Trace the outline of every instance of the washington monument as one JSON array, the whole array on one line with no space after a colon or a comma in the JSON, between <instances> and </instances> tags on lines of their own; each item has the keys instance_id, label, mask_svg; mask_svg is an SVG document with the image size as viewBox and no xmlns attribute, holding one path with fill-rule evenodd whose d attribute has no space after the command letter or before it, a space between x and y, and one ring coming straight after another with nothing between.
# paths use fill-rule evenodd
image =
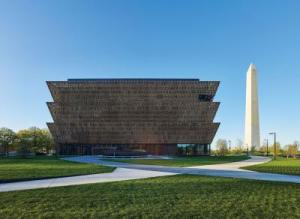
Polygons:
<instances>
[{"instance_id":1,"label":"washington monument","mask_svg":"<svg viewBox=\"0 0 300 219\"><path fill-rule=\"evenodd\" d=\"M251 150L251 147L259 147L260 145L260 131L259 114L258 93L257 78L257 74L255 65L251 64L250 65L247 72L246 93L246 106L245 127L245 135L244 144L247 150Z\"/></svg>"}]
</instances>

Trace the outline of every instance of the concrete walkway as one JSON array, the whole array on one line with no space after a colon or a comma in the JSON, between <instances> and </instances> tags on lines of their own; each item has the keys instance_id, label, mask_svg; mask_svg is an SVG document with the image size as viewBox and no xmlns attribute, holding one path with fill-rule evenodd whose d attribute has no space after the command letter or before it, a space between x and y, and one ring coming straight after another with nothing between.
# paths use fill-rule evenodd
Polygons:
<instances>
[{"instance_id":1,"label":"concrete walkway","mask_svg":"<svg viewBox=\"0 0 300 219\"><path fill-rule=\"evenodd\" d=\"M128 180L149 178L163 176L175 175L177 173L160 172L154 171L140 170L120 168L117 168L114 172L110 173L95 174L69 177L63 177L50 179L36 180L22 182L6 183L0 184L0 192L4 192L13 191L33 189L44 188L58 187L63 186L77 185L98 183L107 182L121 181Z\"/></svg>"},{"instance_id":2,"label":"concrete walkway","mask_svg":"<svg viewBox=\"0 0 300 219\"><path fill-rule=\"evenodd\" d=\"M194 171L189 169L211 170L236 171L245 171L250 172L239 168L247 166L255 165L265 163L271 161L271 159L267 157L253 156L252 155L250 159L237 162L226 163L222 164L204 165L200 166L182 167L161 166L157 165L152 165L136 164L120 162L116 161L119 159L115 159L115 161L110 161L100 158L96 156L77 156L79 157L74 157L62 158L65 160L83 163L91 163L95 164L120 168L136 169L143 170L159 171L166 172L180 172L178 173L189 171L187 172Z\"/></svg>"},{"instance_id":3,"label":"concrete walkway","mask_svg":"<svg viewBox=\"0 0 300 219\"><path fill-rule=\"evenodd\" d=\"M163 166L149 165L133 164L117 162L108 161L102 160L97 157L91 156L85 156L81 157L76 157L66 158L66 160L74 161L78 162L91 163L122 168L141 170L145 170L154 171L174 173L181 174L187 174L209 176L227 177L234 178L269 181L300 183L300 176L286 175L281 174L263 173L248 170L240 169L239 168L252 165L261 164L270 161L270 158L265 157L253 156L250 159L238 162L229 163L223 164L210 165L189 167L173 167Z\"/></svg>"},{"instance_id":4,"label":"concrete walkway","mask_svg":"<svg viewBox=\"0 0 300 219\"><path fill-rule=\"evenodd\" d=\"M0 184L0 192L14 191L32 189L45 188L74 185L78 185L95 183L121 181L136 179L141 179L154 177L167 176L179 174L187 174L209 176L227 177L234 178L269 181L286 182L296 183L300 184L300 176L296 176L277 174L265 173L261 173L247 170L239 169L241 167L264 163L270 161L269 158L253 156L248 160L238 162L222 164L188 167L173 167L150 165L129 164L127 163L115 162L102 160L95 156L81 156L79 157L75 157L63 158L66 160L85 163L90 163L115 167L118 167L114 172L108 173L59 178L39 180Z\"/></svg>"}]
</instances>

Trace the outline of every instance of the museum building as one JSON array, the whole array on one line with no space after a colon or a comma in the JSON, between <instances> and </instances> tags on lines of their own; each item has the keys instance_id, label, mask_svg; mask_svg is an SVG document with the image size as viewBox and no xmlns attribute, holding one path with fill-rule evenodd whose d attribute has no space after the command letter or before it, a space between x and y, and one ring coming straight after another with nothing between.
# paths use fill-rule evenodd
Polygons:
<instances>
[{"instance_id":1,"label":"museum building","mask_svg":"<svg viewBox=\"0 0 300 219\"><path fill-rule=\"evenodd\" d=\"M197 79L69 79L65 81L46 81L54 101L47 103L54 122L47 124L55 142L57 155L119 155L123 156L146 155L210 155L210 145L219 127L220 123L214 123L214 119L220 103L213 100L219 85L219 81L201 81Z\"/></svg>"}]
</instances>

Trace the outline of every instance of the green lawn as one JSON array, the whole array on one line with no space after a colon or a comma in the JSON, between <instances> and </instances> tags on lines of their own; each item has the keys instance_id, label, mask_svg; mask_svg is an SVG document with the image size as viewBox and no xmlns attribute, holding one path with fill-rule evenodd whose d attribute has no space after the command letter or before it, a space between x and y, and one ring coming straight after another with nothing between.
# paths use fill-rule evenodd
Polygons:
<instances>
[{"instance_id":1,"label":"green lawn","mask_svg":"<svg viewBox=\"0 0 300 219\"><path fill-rule=\"evenodd\" d=\"M267 163L252 166L244 167L243 169L253 170L254 171L263 172L278 173L292 175L300 175L300 159L295 159L291 158L287 159L282 157L278 157L277 159Z\"/></svg>"},{"instance_id":2,"label":"green lawn","mask_svg":"<svg viewBox=\"0 0 300 219\"><path fill-rule=\"evenodd\" d=\"M33 158L24 158L26 159L18 158L0 158L0 183L7 182L28 180L35 179L50 178L64 176L69 176L90 174L110 172L114 169L110 167L108 167L90 164L85 164L66 161L60 160L58 158L46 157L35 157Z\"/></svg>"},{"instance_id":3,"label":"green lawn","mask_svg":"<svg viewBox=\"0 0 300 219\"><path fill-rule=\"evenodd\" d=\"M2 218L123 218L226 218L300 218L300 185L294 184L244 180L227 178L184 175L178 175L176 176L164 177L141 180L135 180L119 182L75 186L12 192L0 193L0 214Z\"/></svg>"},{"instance_id":4,"label":"green lawn","mask_svg":"<svg viewBox=\"0 0 300 219\"><path fill-rule=\"evenodd\" d=\"M180 157L172 159L108 159L106 160L112 161L130 163L137 164L156 165L167 166L182 167L195 166L206 165L217 164L234 162L244 160L249 158L246 156L226 156L222 157L210 156L204 156L202 157Z\"/></svg>"}]
</instances>

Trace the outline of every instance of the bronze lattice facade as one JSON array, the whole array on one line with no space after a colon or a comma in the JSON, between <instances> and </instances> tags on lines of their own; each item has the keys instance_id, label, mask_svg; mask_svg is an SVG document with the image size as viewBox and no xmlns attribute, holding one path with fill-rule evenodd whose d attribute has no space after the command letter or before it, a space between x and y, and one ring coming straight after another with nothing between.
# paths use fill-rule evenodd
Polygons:
<instances>
[{"instance_id":1,"label":"bronze lattice facade","mask_svg":"<svg viewBox=\"0 0 300 219\"><path fill-rule=\"evenodd\" d=\"M220 83L216 81L201 81L197 79L70 79L66 81L48 81L47 83L54 101L47 103L54 122L47 124L56 144L57 154L73 154L140 155L144 154L165 155L187 154L192 155L204 155L210 153L210 145L220 124L213 122L220 102L212 102Z\"/></svg>"}]
</instances>

